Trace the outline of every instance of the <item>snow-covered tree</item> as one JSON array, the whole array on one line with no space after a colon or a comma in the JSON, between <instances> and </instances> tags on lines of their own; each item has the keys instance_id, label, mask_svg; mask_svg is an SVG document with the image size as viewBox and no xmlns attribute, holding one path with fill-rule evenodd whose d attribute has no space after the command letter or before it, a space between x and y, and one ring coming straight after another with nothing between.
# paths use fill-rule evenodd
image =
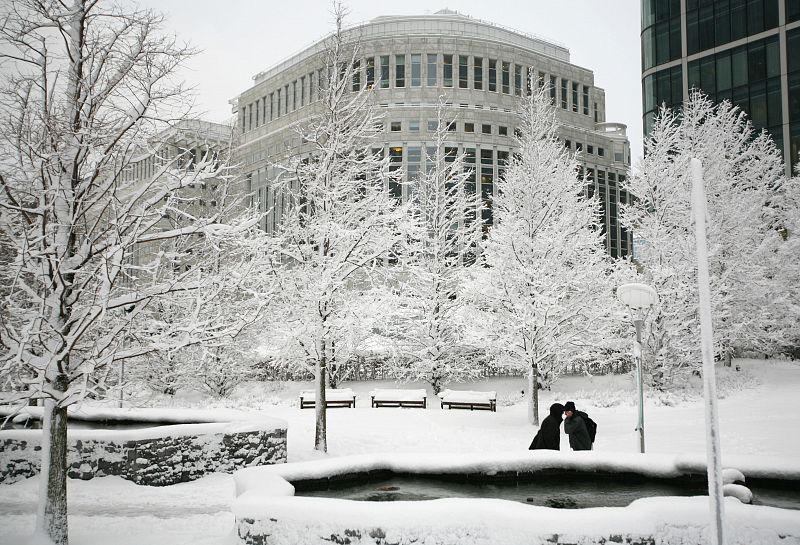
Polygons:
<instances>
[{"instance_id":1,"label":"snow-covered tree","mask_svg":"<svg viewBox=\"0 0 800 545\"><path fill-rule=\"evenodd\" d=\"M557 124L554 110L545 94L541 91L523 100L518 143L519 154L514 156L504 177L499 180L493 204L496 224L490 231L483 252L483 266L475 268L475 277L469 285L469 291L483 310L482 324L489 339L489 344L501 364L526 372L528 377L529 420L538 425L538 388L542 380L553 380L567 359L584 345L603 342L598 333L614 307L608 256L603 247L598 223L596 199L584 197L585 182L578 177L576 160L557 139Z\"/></svg>"},{"instance_id":2,"label":"snow-covered tree","mask_svg":"<svg viewBox=\"0 0 800 545\"><path fill-rule=\"evenodd\" d=\"M755 134L744 113L727 102L715 105L700 93L694 91L679 112L662 109L646 142L646 155L636 173L628 179L627 191L636 196L636 201L622 209L622 223L632 229L638 240L635 258L643 267L645 280L657 290L660 300L650 315L645 356L652 386L666 387L700 367L696 250L692 223L689 160L694 157L701 161L708 204L708 242L716 355L728 362L736 349L750 349L762 346L765 338L765 312L774 296L786 288L775 281L768 254L780 237L781 214L779 205L784 166L779 153L767 133Z\"/></svg>"},{"instance_id":3,"label":"snow-covered tree","mask_svg":"<svg viewBox=\"0 0 800 545\"><path fill-rule=\"evenodd\" d=\"M289 303L285 311L291 344L285 348L294 354L299 347L305 364L314 366L317 399L315 449L327 451L325 393L329 364L339 358L336 350L352 337L348 330L361 298L371 290L374 279L384 274L391 249L403 239L397 225L407 214L387 190L388 162L374 150L375 138L380 131L371 89L351 90L358 55L357 48L341 30L346 11L338 3L335 7L336 30L327 40L325 64L327 79L322 81L321 99L307 124L300 129L309 148L305 156L295 158L286 168L287 172L282 189L290 198L278 229L281 246L283 271L280 275L281 296Z\"/></svg>"},{"instance_id":4,"label":"snow-covered tree","mask_svg":"<svg viewBox=\"0 0 800 545\"><path fill-rule=\"evenodd\" d=\"M178 225L165 225L165 220L182 210L176 203L187 189L213 179L225 182L225 166L211 156L188 166L185 153L163 158L146 176L127 176L133 150L147 148L150 137L164 127L159 118L179 119L186 93L173 79L175 70L193 51L160 31L162 17L152 12L94 1L42 2L31 0L11 0L3 5L0 29L0 56L4 65L0 98L0 238L8 264L3 276L9 283L0 310L0 382L16 381L16 400L36 398L44 402L41 491L36 533L59 545L68 542L66 481L67 407L90 395L102 395L107 377L117 363L177 344L185 346L234 333L243 325L225 320L194 322L189 314L175 324L153 319L155 303L163 298L184 297L196 289L194 308L207 308L216 291L204 288L214 275L200 275L200 262L147 282L141 278L168 260L171 267L188 256L150 250L173 240L177 249L189 247L189 238L209 240L248 230L252 221L222 227L223 212L202 218L186 218ZM142 249L148 257L144 265L134 258Z\"/></svg>"},{"instance_id":5,"label":"snow-covered tree","mask_svg":"<svg viewBox=\"0 0 800 545\"><path fill-rule=\"evenodd\" d=\"M475 172L465 168L464 154L459 155L455 146L448 146L448 126L452 119L446 118L447 110L442 96L438 106L438 124L431 147L427 149L426 167L410 185L411 215L414 223L394 276L396 287L397 328L393 336L398 350L396 373L403 378L427 381L437 395L448 382L474 378L478 371L470 359L464 357L462 326L458 315L466 302L458 296L467 266L474 256L482 232L481 209L475 189Z\"/></svg>"}]
</instances>

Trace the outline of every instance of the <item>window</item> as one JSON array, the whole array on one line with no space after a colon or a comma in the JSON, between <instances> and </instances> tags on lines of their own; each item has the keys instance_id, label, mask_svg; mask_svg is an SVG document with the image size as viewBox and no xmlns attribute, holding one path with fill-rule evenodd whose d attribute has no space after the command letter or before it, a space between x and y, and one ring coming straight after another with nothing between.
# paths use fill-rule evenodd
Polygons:
<instances>
[{"instance_id":1,"label":"window","mask_svg":"<svg viewBox=\"0 0 800 545\"><path fill-rule=\"evenodd\" d=\"M437 86L437 54L427 54L427 85L433 87Z\"/></svg>"},{"instance_id":2,"label":"window","mask_svg":"<svg viewBox=\"0 0 800 545\"><path fill-rule=\"evenodd\" d=\"M427 123L427 128L428 132L436 132L437 130L438 125L438 121L436 120L428 120Z\"/></svg>"},{"instance_id":3,"label":"window","mask_svg":"<svg viewBox=\"0 0 800 545\"><path fill-rule=\"evenodd\" d=\"M588 86L584 85L583 86L583 114L585 115L589 115L589 90Z\"/></svg>"},{"instance_id":4,"label":"window","mask_svg":"<svg viewBox=\"0 0 800 545\"><path fill-rule=\"evenodd\" d=\"M389 173L394 172L402 168L403 154L403 147L389 147ZM396 177L391 177L389 181L389 192L392 197L399 200L402 199L402 182Z\"/></svg>"},{"instance_id":5,"label":"window","mask_svg":"<svg viewBox=\"0 0 800 545\"><path fill-rule=\"evenodd\" d=\"M389 56L380 56L380 88L388 88L389 86L390 73L389 60Z\"/></svg>"},{"instance_id":6,"label":"window","mask_svg":"<svg viewBox=\"0 0 800 545\"><path fill-rule=\"evenodd\" d=\"M297 80L295 80L292 84L292 111L296 110L297 102Z\"/></svg>"},{"instance_id":7,"label":"window","mask_svg":"<svg viewBox=\"0 0 800 545\"><path fill-rule=\"evenodd\" d=\"M572 82L572 111L576 113L578 112L579 105L578 84L577 82Z\"/></svg>"},{"instance_id":8,"label":"window","mask_svg":"<svg viewBox=\"0 0 800 545\"><path fill-rule=\"evenodd\" d=\"M501 136L507 136L508 134L508 130L507 126L498 126L498 134Z\"/></svg>"},{"instance_id":9,"label":"window","mask_svg":"<svg viewBox=\"0 0 800 545\"><path fill-rule=\"evenodd\" d=\"M554 76L550 76L550 90L549 88L550 94L551 102L554 106L556 103L556 90L557 78Z\"/></svg>"},{"instance_id":10,"label":"window","mask_svg":"<svg viewBox=\"0 0 800 545\"><path fill-rule=\"evenodd\" d=\"M604 148L600 147L598 147L597 151L597 155L600 157L604 157Z\"/></svg>"},{"instance_id":11,"label":"window","mask_svg":"<svg viewBox=\"0 0 800 545\"><path fill-rule=\"evenodd\" d=\"M571 149L571 141L569 140L565 140L565 146L567 149Z\"/></svg>"},{"instance_id":12,"label":"window","mask_svg":"<svg viewBox=\"0 0 800 545\"><path fill-rule=\"evenodd\" d=\"M510 62L502 62L502 92L506 94L510 94Z\"/></svg>"},{"instance_id":13,"label":"window","mask_svg":"<svg viewBox=\"0 0 800 545\"><path fill-rule=\"evenodd\" d=\"M287 83L284 87L284 114L288 114L289 108L288 109L289 103L289 86Z\"/></svg>"},{"instance_id":14,"label":"window","mask_svg":"<svg viewBox=\"0 0 800 545\"><path fill-rule=\"evenodd\" d=\"M277 111L276 118L280 117L282 109L282 105L281 107L282 101L282 90L278 88L277 93Z\"/></svg>"},{"instance_id":15,"label":"window","mask_svg":"<svg viewBox=\"0 0 800 545\"><path fill-rule=\"evenodd\" d=\"M465 123L464 126L464 132L469 133L473 133L475 132L475 128L474 123Z\"/></svg>"},{"instance_id":16,"label":"window","mask_svg":"<svg viewBox=\"0 0 800 545\"><path fill-rule=\"evenodd\" d=\"M567 80L562 78L561 81L561 87L560 100L562 109L567 109Z\"/></svg>"},{"instance_id":17,"label":"window","mask_svg":"<svg viewBox=\"0 0 800 545\"><path fill-rule=\"evenodd\" d=\"M395 55L395 88L401 88L405 87L405 55Z\"/></svg>"},{"instance_id":18,"label":"window","mask_svg":"<svg viewBox=\"0 0 800 545\"><path fill-rule=\"evenodd\" d=\"M353 63L352 84L352 92L358 92L361 88L361 69L359 60Z\"/></svg>"},{"instance_id":19,"label":"window","mask_svg":"<svg viewBox=\"0 0 800 545\"><path fill-rule=\"evenodd\" d=\"M587 152L588 154L592 154L594 153L594 149L593 145L588 145L586 146Z\"/></svg>"},{"instance_id":20,"label":"window","mask_svg":"<svg viewBox=\"0 0 800 545\"><path fill-rule=\"evenodd\" d=\"M473 88L477 90L483 90L483 59L479 57L474 57L473 80Z\"/></svg>"},{"instance_id":21,"label":"window","mask_svg":"<svg viewBox=\"0 0 800 545\"><path fill-rule=\"evenodd\" d=\"M453 87L453 55L443 55L443 87Z\"/></svg>"},{"instance_id":22,"label":"window","mask_svg":"<svg viewBox=\"0 0 800 545\"><path fill-rule=\"evenodd\" d=\"M375 76L375 57L368 57L366 61L366 84L369 89L374 88Z\"/></svg>"},{"instance_id":23,"label":"window","mask_svg":"<svg viewBox=\"0 0 800 545\"><path fill-rule=\"evenodd\" d=\"M305 101L306 95L305 96L306 85L306 78L307 77L303 76L300 78L301 86L300 84L301 102L301 106L305 106Z\"/></svg>"},{"instance_id":24,"label":"window","mask_svg":"<svg viewBox=\"0 0 800 545\"><path fill-rule=\"evenodd\" d=\"M576 152L579 152L583 150L583 146L582 143L578 142L575 143L575 148Z\"/></svg>"},{"instance_id":25,"label":"window","mask_svg":"<svg viewBox=\"0 0 800 545\"><path fill-rule=\"evenodd\" d=\"M489 79L488 86L488 90L492 92L497 92L497 61L494 59L489 59L489 73L488 77Z\"/></svg>"},{"instance_id":26,"label":"window","mask_svg":"<svg viewBox=\"0 0 800 545\"><path fill-rule=\"evenodd\" d=\"M421 54L411 54L411 87L417 87L421 86Z\"/></svg>"},{"instance_id":27,"label":"window","mask_svg":"<svg viewBox=\"0 0 800 545\"><path fill-rule=\"evenodd\" d=\"M517 64L514 67L514 87L516 96L522 96L522 66Z\"/></svg>"},{"instance_id":28,"label":"window","mask_svg":"<svg viewBox=\"0 0 800 545\"><path fill-rule=\"evenodd\" d=\"M408 130L411 132L419 132L420 130L420 121L418 120L410 120L408 124Z\"/></svg>"},{"instance_id":29,"label":"window","mask_svg":"<svg viewBox=\"0 0 800 545\"><path fill-rule=\"evenodd\" d=\"M393 132L398 132L402 130L402 125L401 121L392 121L390 124L390 131Z\"/></svg>"},{"instance_id":30,"label":"window","mask_svg":"<svg viewBox=\"0 0 800 545\"><path fill-rule=\"evenodd\" d=\"M455 120L451 121L447 124L447 131L452 132L456 131L457 125Z\"/></svg>"},{"instance_id":31,"label":"window","mask_svg":"<svg viewBox=\"0 0 800 545\"><path fill-rule=\"evenodd\" d=\"M468 88L468 56L460 55L459 58L459 87L464 89Z\"/></svg>"},{"instance_id":32,"label":"window","mask_svg":"<svg viewBox=\"0 0 800 545\"><path fill-rule=\"evenodd\" d=\"M415 180L418 176L420 170L422 159L422 148L418 146L413 147L408 147L407 152L407 179L410 181Z\"/></svg>"},{"instance_id":33,"label":"window","mask_svg":"<svg viewBox=\"0 0 800 545\"><path fill-rule=\"evenodd\" d=\"M482 124L482 133L485 134L492 134L492 128L491 124Z\"/></svg>"}]
</instances>

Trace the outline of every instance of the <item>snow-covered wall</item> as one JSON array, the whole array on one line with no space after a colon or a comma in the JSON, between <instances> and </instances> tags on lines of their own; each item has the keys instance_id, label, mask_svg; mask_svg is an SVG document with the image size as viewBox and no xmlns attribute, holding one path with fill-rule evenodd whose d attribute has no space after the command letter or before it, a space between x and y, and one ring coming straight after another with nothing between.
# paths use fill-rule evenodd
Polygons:
<instances>
[{"instance_id":1,"label":"snow-covered wall","mask_svg":"<svg viewBox=\"0 0 800 545\"><path fill-rule=\"evenodd\" d=\"M143 485L167 485L193 480L211 472L231 472L248 466L285 463L287 458L286 439L287 423L276 419L261 419L253 421L171 425L133 430L74 430L68 432L68 477L87 479L97 476L116 475ZM0 430L0 482L10 483L39 473L41 454L41 430Z\"/></svg>"},{"instance_id":2,"label":"snow-covered wall","mask_svg":"<svg viewBox=\"0 0 800 545\"><path fill-rule=\"evenodd\" d=\"M637 500L626 507L578 509L555 509L496 499L454 498L427 501L371 502L296 496L291 482L336 479L351 474L385 470L414 474L463 474L495 476L556 470L591 473L628 473L647 477L670 478L703 473L701 461L682 456L652 456L583 452L574 453L537 451L504 455L472 454L450 455L364 455L241 470L235 473L237 499L233 506L239 543L250 545L283 545L324 542L353 545L490 545L562 545L619 544L638 545L682 545L708 542L710 517L708 497L662 497ZM727 545L800 545L800 511L742 504L735 498L725 498ZM798 464L780 468L764 468L764 476L797 478Z\"/></svg>"}]
</instances>

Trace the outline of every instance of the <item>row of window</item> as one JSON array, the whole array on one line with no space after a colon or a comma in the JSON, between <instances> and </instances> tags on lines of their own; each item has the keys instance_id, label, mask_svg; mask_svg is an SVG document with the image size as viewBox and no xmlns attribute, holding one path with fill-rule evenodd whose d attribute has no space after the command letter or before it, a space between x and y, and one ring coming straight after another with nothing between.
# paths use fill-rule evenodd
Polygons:
<instances>
[{"instance_id":1,"label":"row of window","mask_svg":"<svg viewBox=\"0 0 800 545\"><path fill-rule=\"evenodd\" d=\"M703 0L687 0L687 53L690 55L777 27L779 23L778 0Z\"/></svg>"},{"instance_id":2,"label":"row of window","mask_svg":"<svg viewBox=\"0 0 800 545\"><path fill-rule=\"evenodd\" d=\"M618 204L630 203L630 197L623 187L625 175L614 172L589 167L585 169L581 166L579 173L587 182L584 195L590 198L595 196L599 198L600 210L599 218L606 245L613 258L628 255L630 234L618 223ZM492 199L494 195L494 181L504 175L510 159L510 152L506 151L472 147L459 148L454 146L444 148L445 161L454 161L460 150L464 155L464 168L468 175L465 181L465 191L483 203L481 219L486 227L493 225ZM420 146L392 146L385 150L376 148L375 153L388 155L390 163L389 171L395 171L405 167L405 180L411 182L423 171L431 172L434 167L435 148ZM251 180L257 187L253 196L257 208L262 211L270 211L262 227L267 230L274 230L280 221L286 197L270 187L269 176L277 173L272 169L261 169L251 175ZM410 198L409 187L400 181L390 181L387 190L398 200ZM477 219L473 214L472 221Z\"/></svg>"},{"instance_id":3,"label":"row of window","mask_svg":"<svg viewBox=\"0 0 800 545\"><path fill-rule=\"evenodd\" d=\"M589 155L594 155L596 150L596 155L599 157L605 157L605 149L602 147L596 147L591 144L586 144L584 147L584 144L580 142L574 142L574 151L580 153L584 152ZM565 140L564 144L566 148L572 150L573 148L572 142L569 140ZM622 160L622 156L618 159L620 163Z\"/></svg>"},{"instance_id":4,"label":"row of window","mask_svg":"<svg viewBox=\"0 0 800 545\"><path fill-rule=\"evenodd\" d=\"M778 0L686 0L686 32L687 54L690 55L777 27L779 23ZM679 0L642 0L642 62L643 70L681 58L681 21ZM787 4L787 20L800 18L800 2L796 0L785 0ZM795 16L792 11L789 4L797 4Z\"/></svg>"},{"instance_id":5,"label":"row of window","mask_svg":"<svg viewBox=\"0 0 800 545\"><path fill-rule=\"evenodd\" d=\"M464 122L461 126L464 133L474 133L479 132L488 135L494 134L492 124L477 124L473 122ZM409 132L420 132L420 120L410 120L406 122L406 127ZM403 130L403 121L391 121L389 124L390 132L399 132ZM427 120L427 132L436 132L438 127L438 120ZM508 127L500 125L497 128L496 134L500 136L508 136ZM452 121L447 124L447 131L452 132L457 131L458 125L457 121Z\"/></svg>"},{"instance_id":6,"label":"row of window","mask_svg":"<svg viewBox=\"0 0 800 545\"><path fill-rule=\"evenodd\" d=\"M467 55L435 54L420 54L407 54L382 55L357 62L352 73L352 90L357 91L364 87L373 88L438 87L483 90L517 96L532 92L532 81L536 81L540 88L549 85L551 100L563 109L589 116L591 111L590 86L507 61ZM318 69L282 86L254 101L240 106L239 121L242 134L296 110L319 98L321 89L320 82L324 85L326 76L324 69ZM598 117L595 104L595 122Z\"/></svg>"}]
</instances>

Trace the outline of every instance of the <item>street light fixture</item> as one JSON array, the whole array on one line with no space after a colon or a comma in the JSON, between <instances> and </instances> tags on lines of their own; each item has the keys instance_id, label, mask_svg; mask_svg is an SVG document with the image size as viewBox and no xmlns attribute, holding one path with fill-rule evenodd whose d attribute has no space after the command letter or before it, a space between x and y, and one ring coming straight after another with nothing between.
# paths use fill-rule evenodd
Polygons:
<instances>
[{"instance_id":1,"label":"street light fixture","mask_svg":"<svg viewBox=\"0 0 800 545\"><path fill-rule=\"evenodd\" d=\"M645 453L644 424L643 381L641 350L641 335L643 323L650 309L657 301L657 294L654 288L648 285L639 283L628 283L617 287L617 298L628 307L636 331L633 354L637 370L638 394L638 405L639 411L637 428L640 440L640 452Z\"/></svg>"}]
</instances>

